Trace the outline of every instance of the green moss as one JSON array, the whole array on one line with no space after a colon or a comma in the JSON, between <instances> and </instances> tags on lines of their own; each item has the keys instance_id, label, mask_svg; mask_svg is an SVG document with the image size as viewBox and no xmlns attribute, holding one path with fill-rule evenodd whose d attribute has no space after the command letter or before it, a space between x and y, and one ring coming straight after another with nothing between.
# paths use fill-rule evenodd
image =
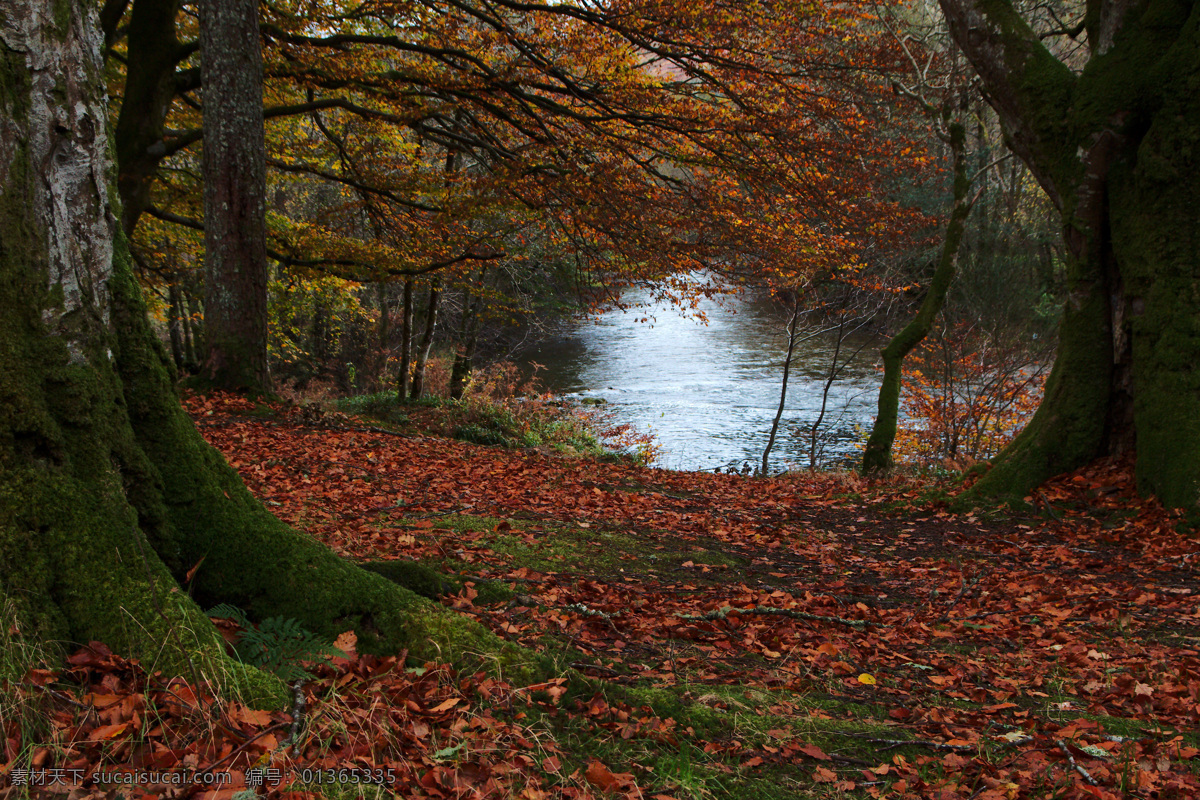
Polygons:
<instances>
[{"instance_id":1,"label":"green moss","mask_svg":"<svg viewBox=\"0 0 1200 800\"><path fill-rule=\"evenodd\" d=\"M1134 39L1127 51L1139 44L1146 81L1153 81L1158 107L1145 110L1144 132L1134 154L1114 165L1110 179L1113 248L1130 302L1135 425L1137 434L1137 478L1140 492L1157 495L1168 507L1200 508L1200 376L1194 367L1200 359L1200 278L1196 275L1200 253L1200 224L1195 213L1200 195L1195 179L1200 161L1200 15L1181 3L1160 2L1151 7L1158 24Z\"/></svg>"},{"instance_id":2,"label":"green moss","mask_svg":"<svg viewBox=\"0 0 1200 800\"><path fill-rule=\"evenodd\" d=\"M1200 508L1196 464L1200 458L1200 385L1193 366L1200 358L1200 328L1196 314L1200 293L1195 276L1199 236L1194 210L1200 200L1195 181L1200 135L1200 18L1191 2L1152 0L1131 13L1109 49L1093 56L1077 79L1028 34L1008 2L989 0L984 11L1000 32L1015 85L1022 140L1036 169L1060 196L1071 257L1068 261L1070 298L1064 315L1059 358L1047 386L1046 399L1025 432L999 457L996 469L980 481L974 494L1020 496L1049 476L1080 466L1104 451L1111 441L1105 425L1126 424L1111 414L1110 404L1121 400L1111 392L1114 335L1131 337L1133 384L1128 389L1134 397L1139 490L1159 495L1168 505ZM1114 151L1090 167L1105 171L1112 251L1093 217L1084 218L1084 152L1107 140ZM1113 332L1111 299L1126 328Z\"/></svg>"},{"instance_id":3,"label":"green moss","mask_svg":"<svg viewBox=\"0 0 1200 800\"><path fill-rule=\"evenodd\" d=\"M36 226L21 224L29 196L22 192L20 163L0 202L3 220L4 302L0 325L0 371L3 399L0 415L0 592L13 600L31 635L60 643L60 652L95 639L174 672L200 665L212 673L226 661L215 630L193 605L181 608L170 602L169 591L175 584L141 526L154 527L151 509L144 515L130 501L143 480L153 486L124 413L121 386L110 365L108 333L84 313L65 321L50 317L50 325L65 324L76 352L69 352L66 337L45 331L41 311L61 312L62 295L48 292L46 247Z\"/></svg>"},{"instance_id":4,"label":"green moss","mask_svg":"<svg viewBox=\"0 0 1200 800\"><path fill-rule=\"evenodd\" d=\"M380 575L392 582L400 585L421 596L432 599L455 594L461 590L462 583L418 562L405 560L386 560L359 564L363 569Z\"/></svg>"},{"instance_id":5,"label":"green moss","mask_svg":"<svg viewBox=\"0 0 1200 800\"><path fill-rule=\"evenodd\" d=\"M0 100L3 104L4 111L9 115L14 123L22 125L26 122L31 107L30 102L31 82L25 67L25 56L20 51L5 48L0 58ZM22 182L13 180L11 171L6 186L6 193L9 189L22 187ZM17 156L9 168L27 166L25 160ZM12 219L5 215L6 220Z\"/></svg>"},{"instance_id":6,"label":"green moss","mask_svg":"<svg viewBox=\"0 0 1200 800\"><path fill-rule=\"evenodd\" d=\"M978 503L983 496L1019 499L1049 477L1082 466L1102 454L1105 441L1112 370L1111 330L1107 286L1096 265L1070 261L1069 276L1072 298L1064 312L1058 355L1046 385L1044 398L1030 423L996 459L993 467L962 499L963 504Z\"/></svg>"},{"instance_id":7,"label":"green moss","mask_svg":"<svg viewBox=\"0 0 1200 800\"><path fill-rule=\"evenodd\" d=\"M181 566L199 565L189 589L205 607L224 602L243 608L252 619L280 616L297 619L306 629L330 639L351 628L357 632L362 652L407 652L416 660L437 659L495 669L525 677L546 676L547 662L494 636L476 622L436 604L334 555L325 546L277 521L246 489L237 474L200 436L175 399L165 368L166 355L153 346L140 300L127 270L111 282L118 313L117 328L122 332L119 365L130 399L130 416L137 439L161 478L166 514L181 546Z\"/></svg>"},{"instance_id":8,"label":"green moss","mask_svg":"<svg viewBox=\"0 0 1200 800\"><path fill-rule=\"evenodd\" d=\"M52 10L56 31L61 37L66 38L70 30L72 17L74 16L74 4L73 0L54 0Z\"/></svg>"}]
</instances>

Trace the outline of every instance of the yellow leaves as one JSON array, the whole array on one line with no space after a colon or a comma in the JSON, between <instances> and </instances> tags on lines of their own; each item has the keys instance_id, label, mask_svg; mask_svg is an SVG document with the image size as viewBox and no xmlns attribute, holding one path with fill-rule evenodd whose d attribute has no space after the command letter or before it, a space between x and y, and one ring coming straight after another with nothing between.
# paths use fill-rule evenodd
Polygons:
<instances>
[{"instance_id":1,"label":"yellow leaves","mask_svg":"<svg viewBox=\"0 0 1200 800\"><path fill-rule=\"evenodd\" d=\"M877 685L877 680L872 674L866 673L861 673L857 679L860 684L872 686Z\"/></svg>"}]
</instances>

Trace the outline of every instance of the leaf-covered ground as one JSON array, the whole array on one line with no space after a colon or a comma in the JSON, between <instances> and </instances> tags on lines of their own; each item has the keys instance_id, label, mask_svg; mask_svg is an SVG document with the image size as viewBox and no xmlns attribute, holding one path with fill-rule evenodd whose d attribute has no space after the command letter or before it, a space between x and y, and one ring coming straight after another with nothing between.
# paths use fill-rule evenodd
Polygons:
<instances>
[{"instance_id":1,"label":"leaf-covered ground","mask_svg":"<svg viewBox=\"0 0 1200 800\"><path fill-rule=\"evenodd\" d=\"M204 434L281 517L355 560L415 559L456 577L463 587L441 601L603 685L602 693L570 694L565 680L533 687L511 686L503 676L456 675L445 665L405 670L402 660L361 657L338 658L307 685L306 727L285 751L291 716L202 703L191 686L166 684L103 652L83 651L65 677L45 675L42 702L57 702L55 719L81 743L69 754L40 751L43 763L120 764L130 770L181 763L220 769L236 778L230 786L169 787L164 793L229 797L245 788L248 767L279 768L282 780L258 791L355 796L376 791L355 783L297 783L301 770L331 767L393 770L383 782L404 797L840 798L1191 798L1200 796L1200 538L1162 510L1135 497L1126 463L1102 463L1041 488L1029 517L952 513L926 499L930 486L871 485L846 475L801 475L769 480L638 468L465 444L336 416L317 419L228 398L205 398L188 404ZM172 742L190 714L206 720L212 744ZM86 785L72 788L74 798L100 789Z\"/></svg>"}]
</instances>

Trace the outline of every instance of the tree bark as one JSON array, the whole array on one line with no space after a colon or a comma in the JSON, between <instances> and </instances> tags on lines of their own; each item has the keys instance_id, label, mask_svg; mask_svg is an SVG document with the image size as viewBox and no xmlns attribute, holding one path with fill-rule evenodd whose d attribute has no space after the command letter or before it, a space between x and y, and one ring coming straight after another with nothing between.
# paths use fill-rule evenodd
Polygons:
<instances>
[{"instance_id":1,"label":"tree bark","mask_svg":"<svg viewBox=\"0 0 1200 800\"><path fill-rule=\"evenodd\" d=\"M177 37L176 21L181 0L133 0L126 37L127 44L126 76L121 105L114 132L116 153L120 169L117 182L122 208L122 223L126 234L131 235L141 215L150 202L152 182L159 164L166 153L165 139L165 120L177 93L177 65L192 49L180 43ZM119 20L119 16L110 23L114 30Z\"/></svg>"},{"instance_id":2,"label":"tree bark","mask_svg":"<svg viewBox=\"0 0 1200 800\"><path fill-rule=\"evenodd\" d=\"M344 561L319 543L286 527L263 508L219 454L205 443L180 406L169 375L169 359L148 321L116 212L114 172L109 157L96 4L79 0L62 4L63 14L48 15L36 0L9 3L0 18L0 179L0 384L0 572L0 601L14 605L24 634L67 645L97 640L141 660L146 669L223 682L258 702L277 702L284 687L276 679L228 660L216 629L198 606L226 602L242 607L254 620L281 614L330 639L346 629L357 630L361 650L463 661L475 669L477 652L516 667L517 680L545 676L547 662L493 637L481 626ZM179 588L193 570L187 592Z\"/></svg>"},{"instance_id":3,"label":"tree bark","mask_svg":"<svg viewBox=\"0 0 1200 800\"><path fill-rule=\"evenodd\" d=\"M403 401L408 397L411 367L411 356L413 285L413 279L409 277L404 280L402 301L403 305L401 325L400 360L396 383L398 400Z\"/></svg>"},{"instance_id":4,"label":"tree bark","mask_svg":"<svg viewBox=\"0 0 1200 800\"><path fill-rule=\"evenodd\" d=\"M468 381L473 370L473 362L482 322L483 296L477 292L474 296L469 287L464 289L463 304L463 315L451 373L449 391L451 399L458 400L462 398ZM479 282L482 288L486 271L481 274Z\"/></svg>"},{"instance_id":5,"label":"tree bark","mask_svg":"<svg viewBox=\"0 0 1200 800\"><path fill-rule=\"evenodd\" d=\"M1104 0L1089 5L1087 27L1091 58L1078 76L1053 56L1007 0L939 0L955 39L978 72L1010 142L1062 213L1068 285L1058 356L1037 414L976 487L980 493L1022 495L1051 475L1079 467L1095 457L1136 447L1138 490L1158 496L1167 506L1197 509L1200 466L1200 321L1200 220L1196 217L1200 124L1200 4L1159 0L1141 4Z\"/></svg>"},{"instance_id":6,"label":"tree bark","mask_svg":"<svg viewBox=\"0 0 1200 800\"><path fill-rule=\"evenodd\" d=\"M376 284L376 295L380 313L376 334L376 345L370 361L370 379L372 384L377 383L384 375L391 332L391 318L388 294L388 284L382 281Z\"/></svg>"},{"instance_id":7,"label":"tree bark","mask_svg":"<svg viewBox=\"0 0 1200 800\"><path fill-rule=\"evenodd\" d=\"M215 388L259 394L270 390L267 356L267 272L265 202L265 149L262 96L263 72L256 0L201 0L200 33L203 64L202 76L205 139L203 150L205 225L205 308L207 347L203 375Z\"/></svg>"},{"instance_id":8,"label":"tree bark","mask_svg":"<svg viewBox=\"0 0 1200 800\"><path fill-rule=\"evenodd\" d=\"M788 343L782 373L780 399L776 414L772 422L768 440L763 452L761 464L761 474L764 478L769 476L769 457L777 437L778 429L785 409L791 365L797 340L798 328L800 313L800 296L798 292L794 302L789 323L787 327Z\"/></svg>"},{"instance_id":9,"label":"tree bark","mask_svg":"<svg viewBox=\"0 0 1200 800\"><path fill-rule=\"evenodd\" d=\"M185 284L183 291L187 314L184 329L184 353L187 371L193 374L198 371L199 360L197 354L203 350L202 325L198 328L197 323L200 317L197 301L192 291Z\"/></svg>"},{"instance_id":10,"label":"tree bark","mask_svg":"<svg viewBox=\"0 0 1200 800\"><path fill-rule=\"evenodd\" d=\"M181 292L176 278L172 277L168 287L169 312L168 325L172 357L177 371L183 371L185 362L184 347L183 321L184 313Z\"/></svg>"},{"instance_id":11,"label":"tree bark","mask_svg":"<svg viewBox=\"0 0 1200 800\"><path fill-rule=\"evenodd\" d=\"M410 399L415 400L420 399L424 391L424 383L426 368L431 350L437 323L440 292L440 278L435 278L430 284L425 329L417 349L417 357L413 372L412 385Z\"/></svg>"},{"instance_id":12,"label":"tree bark","mask_svg":"<svg viewBox=\"0 0 1200 800\"><path fill-rule=\"evenodd\" d=\"M889 470L893 465L892 447L897 433L898 411L903 372L903 360L928 334L945 301L947 293L957 271L959 251L973 203L969 195L971 182L967 172L965 148L965 131L962 123L951 123L948 131L953 177L953 204L943 241L942 250L928 290L915 317L882 350L884 373L878 396L877 416L865 448L862 469L865 474Z\"/></svg>"}]
</instances>

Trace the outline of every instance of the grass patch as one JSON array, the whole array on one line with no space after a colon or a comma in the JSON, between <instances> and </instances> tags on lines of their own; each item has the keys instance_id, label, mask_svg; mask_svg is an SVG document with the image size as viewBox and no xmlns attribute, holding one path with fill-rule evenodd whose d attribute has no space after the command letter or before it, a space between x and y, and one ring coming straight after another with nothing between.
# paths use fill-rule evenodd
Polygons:
<instances>
[{"instance_id":1,"label":"grass patch","mask_svg":"<svg viewBox=\"0 0 1200 800\"><path fill-rule=\"evenodd\" d=\"M400 400L395 392L391 391L343 398L336 401L335 406L341 412L372 418L388 424L400 426L407 425L410 421L407 411L410 402Z\"/></svg>"},{"instance_id":2,"label":"grass patch","mask_svg":"<svg viewBox=\"0 0 1200 800\"><path fill-rule=\"evenodd\" d=\"M707 686L692 692L682 688L621 687L609 685L602 696L575 699L579 713L569 715L541 712L540 725L550 727L569 759L561 772L584 771L593 761L600 761L617 773L632 773L648 795L661 792L683 800L775 800L869 796L863 791L848 794L831 785L813 782L813 772L819 765L843 770L850 762L889 763L894 751L882 756L869 740L907 738L892 726L870 717L829 719L828 715L778 714L770 710L781 702L794 704L804 699L793 692L750 689L740 686ZM815 745L841 761L827 761L782 755L785 743ZM857 704L841 704L837 710L853 714L860 710ZM918 748L899 748L899 752L918 752Z\"/></svg>"}]
</instances>

